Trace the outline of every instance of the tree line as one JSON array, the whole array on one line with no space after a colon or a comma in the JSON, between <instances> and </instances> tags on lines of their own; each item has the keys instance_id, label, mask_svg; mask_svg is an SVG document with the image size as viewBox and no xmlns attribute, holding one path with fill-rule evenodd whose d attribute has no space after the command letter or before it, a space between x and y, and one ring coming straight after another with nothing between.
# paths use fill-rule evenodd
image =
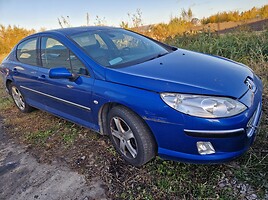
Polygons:
<instances>
[{"instance_id":1,"label":"tree line","mask_svg":"<svg viewBox=\"0 0 268 200\"><path fill-rule=\"evenodd\" d=\"M253 7L253 8L247 11L243 12L236 11L222 12L216 14L206 18L202 19L202 23L205 24L212 23L216 23L232 21L241 21L258 18L262 18L263 19L268 18L268 5L266 5L260 8Z\"/></svg>"},{"instance_id":2,"label":"tree line","mask_svg":"<svg viewBox=\"0 0 268 200\"><path fill-rule=\"evenodd\" d=\"M200 20L194 18L194 15L190 7L188 10L182 9L178 16L172 17L168 23L162 23L146 26L143 25L142 12L140 9L136 9L136 13L128 13L127 15L128 17L126 21L122 21L119 25L120 27L131 30L136 31L158 40L164 40L168 37L174 37L177 35L182 34L189 30L193 27L197 25L196 22L197 20L200 24L198 25L204 25L210 23L218 23L232 21L240 21L258 18L264 19L268 18L268 4L260 8L253 8L249 10L244 12L232 11L226 12L222 12ZM0 25L0 54L5 54L9 52L13 47L16 43L26 36L35 32L37 32L33 29L29 30L15 26L6 26ZM58 18L59 27L63 28L66 27L70 27L71 25L69 16L65 17L61 16L61 18ZM95 20L94 25L106 25L106 19L98 16L97 15ZM86 22L85 26L90 25L89 15L90 14L86 13Z\"/></svg>"},{"instance_id":3,"label":"tree line","mask_svg":"<svg viewBox=\"0 0 268 200\"><path fill-rule=\"evenodd\" d=\"M14 46L23 38L35 32L35 30L34 29L28 30L24 28L21 28L17 26L12 26L10 25L6 27L2 25L0 25L0 54L4 54L9 53Z\"/></svg>"}]
</instances>

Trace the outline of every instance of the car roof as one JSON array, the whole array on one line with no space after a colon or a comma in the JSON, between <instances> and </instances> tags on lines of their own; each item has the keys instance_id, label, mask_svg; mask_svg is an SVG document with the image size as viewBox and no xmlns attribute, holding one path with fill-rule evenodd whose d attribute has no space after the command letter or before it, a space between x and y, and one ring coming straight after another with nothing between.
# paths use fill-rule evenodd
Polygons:
<instances>
[{"instance_id":1,"label":"car roof","mask_svg":"<svg viewBox=\"0 0 268 200\"><path fill-rule=\"evenodd\" d=\"M37 33L37 34L46 33L60 33L68 36L71 35L82 32L91 31L107 30L116 29L121 29L116 27L100 26L82 26L80 27L75 27L65 28L50 30L42 32Z\"/></svg>"}]
</instances>

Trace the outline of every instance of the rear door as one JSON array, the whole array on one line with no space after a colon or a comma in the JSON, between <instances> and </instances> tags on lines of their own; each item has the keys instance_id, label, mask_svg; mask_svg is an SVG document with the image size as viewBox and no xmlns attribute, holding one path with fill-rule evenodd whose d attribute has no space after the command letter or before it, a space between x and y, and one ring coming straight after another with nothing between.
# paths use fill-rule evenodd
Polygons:
<instances>
[{"instance_id":1,"label":"rear door","mask_svg":"<svg viewBox=\"0 0 268 200\"><path fill-rule=\"evenodd\" d=\"M41 106L40 99L41 101L40 95L32 91L38 90L38 73L39 69L38 56L37 58L38 53L37 49L38 43L38 37L33 37L23 41L19 44L18 45L16 51L16 57L17 61L12 63L12 68L11 66L12 71L12 75L14 82L21 90L27 102L31 105L40 107Z\"/></svg>"},{"instance_id":2,"label":"rear door","mask_svg":"<svg viewBox=\"0 0 268 200\"><path fill-rule=\"evenodd\" d=\"M47 110L55 114L83 125L92 127L91 102L92 102L91 97L92 88L94 80L89 74L87 69L83 63L79 60L77 56L70 51L63 43L58 40L51 37L41 37L41 47L40 51L41 63L42 63L38 73L39 77L38 81L43 86L38 90L43 96L43 101L45 105ZM71 72L79 75L79 77L76 81L72 81L68 79L53 79L49 78L49 70L58 67L63 67L67 68Z\"/></svg>"}]
</instances>

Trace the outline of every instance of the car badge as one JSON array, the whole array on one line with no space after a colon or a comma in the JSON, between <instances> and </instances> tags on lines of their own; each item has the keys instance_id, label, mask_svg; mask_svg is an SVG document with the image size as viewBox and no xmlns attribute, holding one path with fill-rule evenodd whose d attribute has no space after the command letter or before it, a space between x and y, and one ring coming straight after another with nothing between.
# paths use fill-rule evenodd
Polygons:
<instances>
[{"instance_id":1,"label":"car badge","mask_svg":"<svg viewBox=\"0 0 268 200\"><path fill-rule=\"evenodd\" d=\"M248 89L254 92L256 88L256 87L254 83L250 78L246 78L245 83L247 85Z\"/></svg>"}]
</instances>

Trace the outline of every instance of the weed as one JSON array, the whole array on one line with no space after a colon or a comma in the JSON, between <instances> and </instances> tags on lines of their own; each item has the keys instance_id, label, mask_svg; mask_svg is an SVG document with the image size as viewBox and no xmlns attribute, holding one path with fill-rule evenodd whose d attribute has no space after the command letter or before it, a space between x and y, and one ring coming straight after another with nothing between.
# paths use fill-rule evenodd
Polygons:
<instances>
[{"instance_id":1,"label":"weed","mask_svg":"<svg viewBox=\"0 0 268 200\"><path fill-rule=\"evenodd\" d=\"M27 134L26 139L27 140L32 143L37 144L39 144L44 145L49 138L53 133L53 131L51 130L47 130L45 131L41 131L30 133Z\"/></svg>"},{"instance_id":2,"label":"weed","mask_svg":"<svg viewBox=\"0 0 268 200\"><path fill-rule=\"evenodd\" d=\"M12 99L9 97L2 97L1 95L0 102L0 108L1 110L5 110L10 109L10 107L14 106Z\"/></svg>"},{"instance_id":3,"label":"weed","mask_svg":"<svg viewBox=\"0 0 268 200\"><path fill-rule=\"evenodd\" d=\"M75 127L70 128L67 127L62 131L61 135L64 142L69 145L69 144L73 143L78 135L78 129Z\"/></svg>"},{"instance_id":4,"label":"weed","mask_svg":"<svg viewBox=\"0 0 268 200\"><path fill-rule=\"evenodd\" d=\"M107 148L107 150L111 155L112 156L117 156L117 153L114 147L111 146Z\"/></svg>"},{"instance_id":5,"label":"weed","mask_svg":"<svg viewBox=\"0 0 268 200\"><path fill-rule=\"evenodd\" d=\"M4 85L1 83L3 82L1 76L0 78L0 110L7 110L11 108L13 106L14 106L12 98L10 97L6 91L5 92Z\"/></svg>"}]
</instances>

